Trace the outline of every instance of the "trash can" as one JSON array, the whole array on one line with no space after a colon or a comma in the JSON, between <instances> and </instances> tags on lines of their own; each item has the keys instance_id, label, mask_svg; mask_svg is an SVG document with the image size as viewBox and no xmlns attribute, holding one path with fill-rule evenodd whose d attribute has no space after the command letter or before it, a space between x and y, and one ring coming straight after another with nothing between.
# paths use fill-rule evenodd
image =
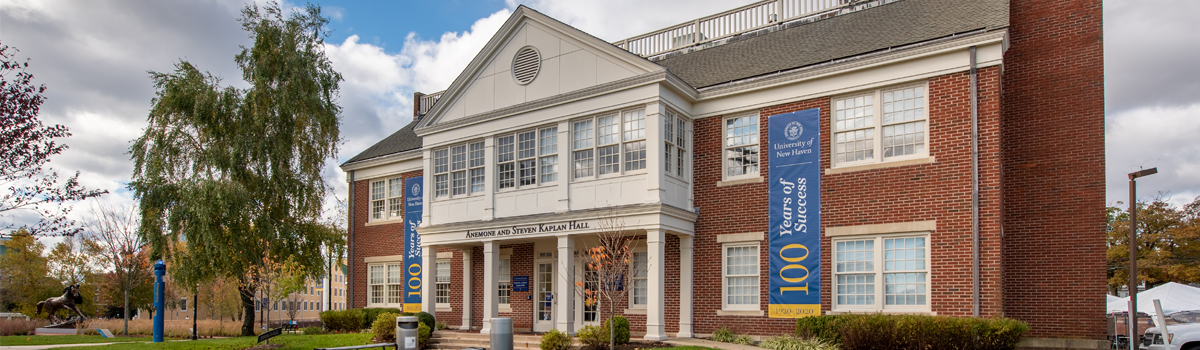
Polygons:
<instances>
[{"instance_id":1,"label":"trash can","mask_svg":"<svg viewBox=\"0 0 1200 350\"><path fill-rule=\"evenodd\" d=\"M492 318L490 321L490 342L491 350L513 350L513 331L511 318Z\"/></svg>"},{"instance_id":2,"label":"trash can","mask_svg":"<svg viewBox=\"0 0 1200 350\"><path fill-rule=\"evenodd\" d=\"M415 316L398 316L396 319L396 350L418 350L419 346L418 341L419 333L418 318Z\"/></svg>"}]
</instances>

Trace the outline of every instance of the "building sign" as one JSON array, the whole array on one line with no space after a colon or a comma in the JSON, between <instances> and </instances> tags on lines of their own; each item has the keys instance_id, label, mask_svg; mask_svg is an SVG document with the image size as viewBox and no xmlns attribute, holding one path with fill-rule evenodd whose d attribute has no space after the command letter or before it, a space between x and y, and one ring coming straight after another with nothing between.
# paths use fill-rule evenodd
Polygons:
<instances>
[{"instance_id":1,"label":"building sign","mask_svg":"<svg viewBox=\"0 0 1200 350\"><path fill-rule=\"evenodd\" d=\"M422 249L419 235L416 229L421 223L423 211L423 176L405 179L405 196L404 242L403 247L405 268L404 307L404 312L420 312L422 298L421 294L422 286Z\"/></svg>"},{"instance_id":2,"label":"building sign","mask_svg":"<svg viewBox=\"0 0 1200 350\"><path fill-rule=\"evenodd\" d=\"M529 276L512 276L512 291L529 291Z\"/></svg>"},{"instance_id":3,"label":"building sign","mask_svg":"<svg viewBox=\"0 0 1200 350\"><path fill-rule=\"evenodd\" d=\"M464 238L481 238L528 234L535 233L558 232L586 229L591 228L588 222L571 221L566 223L550 224L546 223L526 226L514 226L510 228L467 231Z\"/></svg>"},{"instance_id":4,"label":"building sign","mask_svg":"<svg viewBox=\"0 0 1200 350\"><path fill-rule=\"evenodd\" d=\"M769 222L770 226L769 249L769 318L796 318L820 315L820 126L820 109L810 109L791 113L769 116L769 150Z\"/></svg>"}]
</instances>

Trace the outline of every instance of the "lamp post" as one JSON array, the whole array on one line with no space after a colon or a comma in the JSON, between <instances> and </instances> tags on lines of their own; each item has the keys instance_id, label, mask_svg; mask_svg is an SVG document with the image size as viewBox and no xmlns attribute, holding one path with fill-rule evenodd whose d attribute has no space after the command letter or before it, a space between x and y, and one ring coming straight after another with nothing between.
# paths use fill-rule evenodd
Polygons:
<instances>
[{"instance_id":1,"label":"lamp post","mask_svg":"<svg viewBox=\"0 0 1200 350\"><path fill-rule=\"evenodd\" d=\"M1137 350L1137 344L1140 339L1139 335L1137 331L1138 326L1137 319L1137 265L1136 261L1137 257L1137 246L1136 239L1137 235L1136 202L1136 179L1142 177L1155 174L1157 173L1157 168L1150 168L1128 174L1130 195L1129 197L1130 213L1129 248L1130 261L1129 278L1128 287L1130 299L1129 314L1129 350Z\"/></svg>"}]
</instances>

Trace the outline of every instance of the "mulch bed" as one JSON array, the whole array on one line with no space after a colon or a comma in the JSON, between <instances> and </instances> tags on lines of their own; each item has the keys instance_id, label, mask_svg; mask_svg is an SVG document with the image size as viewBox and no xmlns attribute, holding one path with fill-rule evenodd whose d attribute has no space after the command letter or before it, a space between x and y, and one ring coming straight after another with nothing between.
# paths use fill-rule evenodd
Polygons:
<instances>
[{"instance_id":1,"label":"mulch bed","mask_svg":"<svg viewBox=\"0 0 1200 350\"><path fill-rule=\"evenodd\" d=\"M261 350L276 349L284 347L284 345L279 343L276 343L272 344L262 344L252 347L244 349L245 350Z\"/></svg>"},{"instance_id":2,"label":"mulch bed","mask_svg":"<svg viewBox=\"0 0 1200 350\"><path fill-rule=\"evenodd\" d=\"M677 346L661 342L631 342L629 343L615 346L615 350L633 350L644 349L663 348L668 348ZM604 347L600 350L607 350L609 347Z\"/></svg>"}]
</instances>

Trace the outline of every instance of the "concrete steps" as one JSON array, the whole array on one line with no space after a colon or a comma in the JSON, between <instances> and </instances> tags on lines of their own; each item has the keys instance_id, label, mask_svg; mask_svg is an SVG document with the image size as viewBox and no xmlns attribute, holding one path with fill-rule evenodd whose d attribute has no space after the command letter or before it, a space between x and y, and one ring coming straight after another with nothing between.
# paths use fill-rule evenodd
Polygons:
<instances>
[{"instance_id":1,"label":"concrete steps","mask_svg":"<svg viewBox=\"0 0 1200 350\"><path fill-rule=\"evenodd\" d=\"M443 330L443 331L434 332L430 340L432 349L458 350L475 347L476 348L492 348L490 344L490 335L486 334ZM540 336L532 335L514 335L514 342L513 347L517 350L538 350L541 338Z\"/></svg>"}]
</instances>

